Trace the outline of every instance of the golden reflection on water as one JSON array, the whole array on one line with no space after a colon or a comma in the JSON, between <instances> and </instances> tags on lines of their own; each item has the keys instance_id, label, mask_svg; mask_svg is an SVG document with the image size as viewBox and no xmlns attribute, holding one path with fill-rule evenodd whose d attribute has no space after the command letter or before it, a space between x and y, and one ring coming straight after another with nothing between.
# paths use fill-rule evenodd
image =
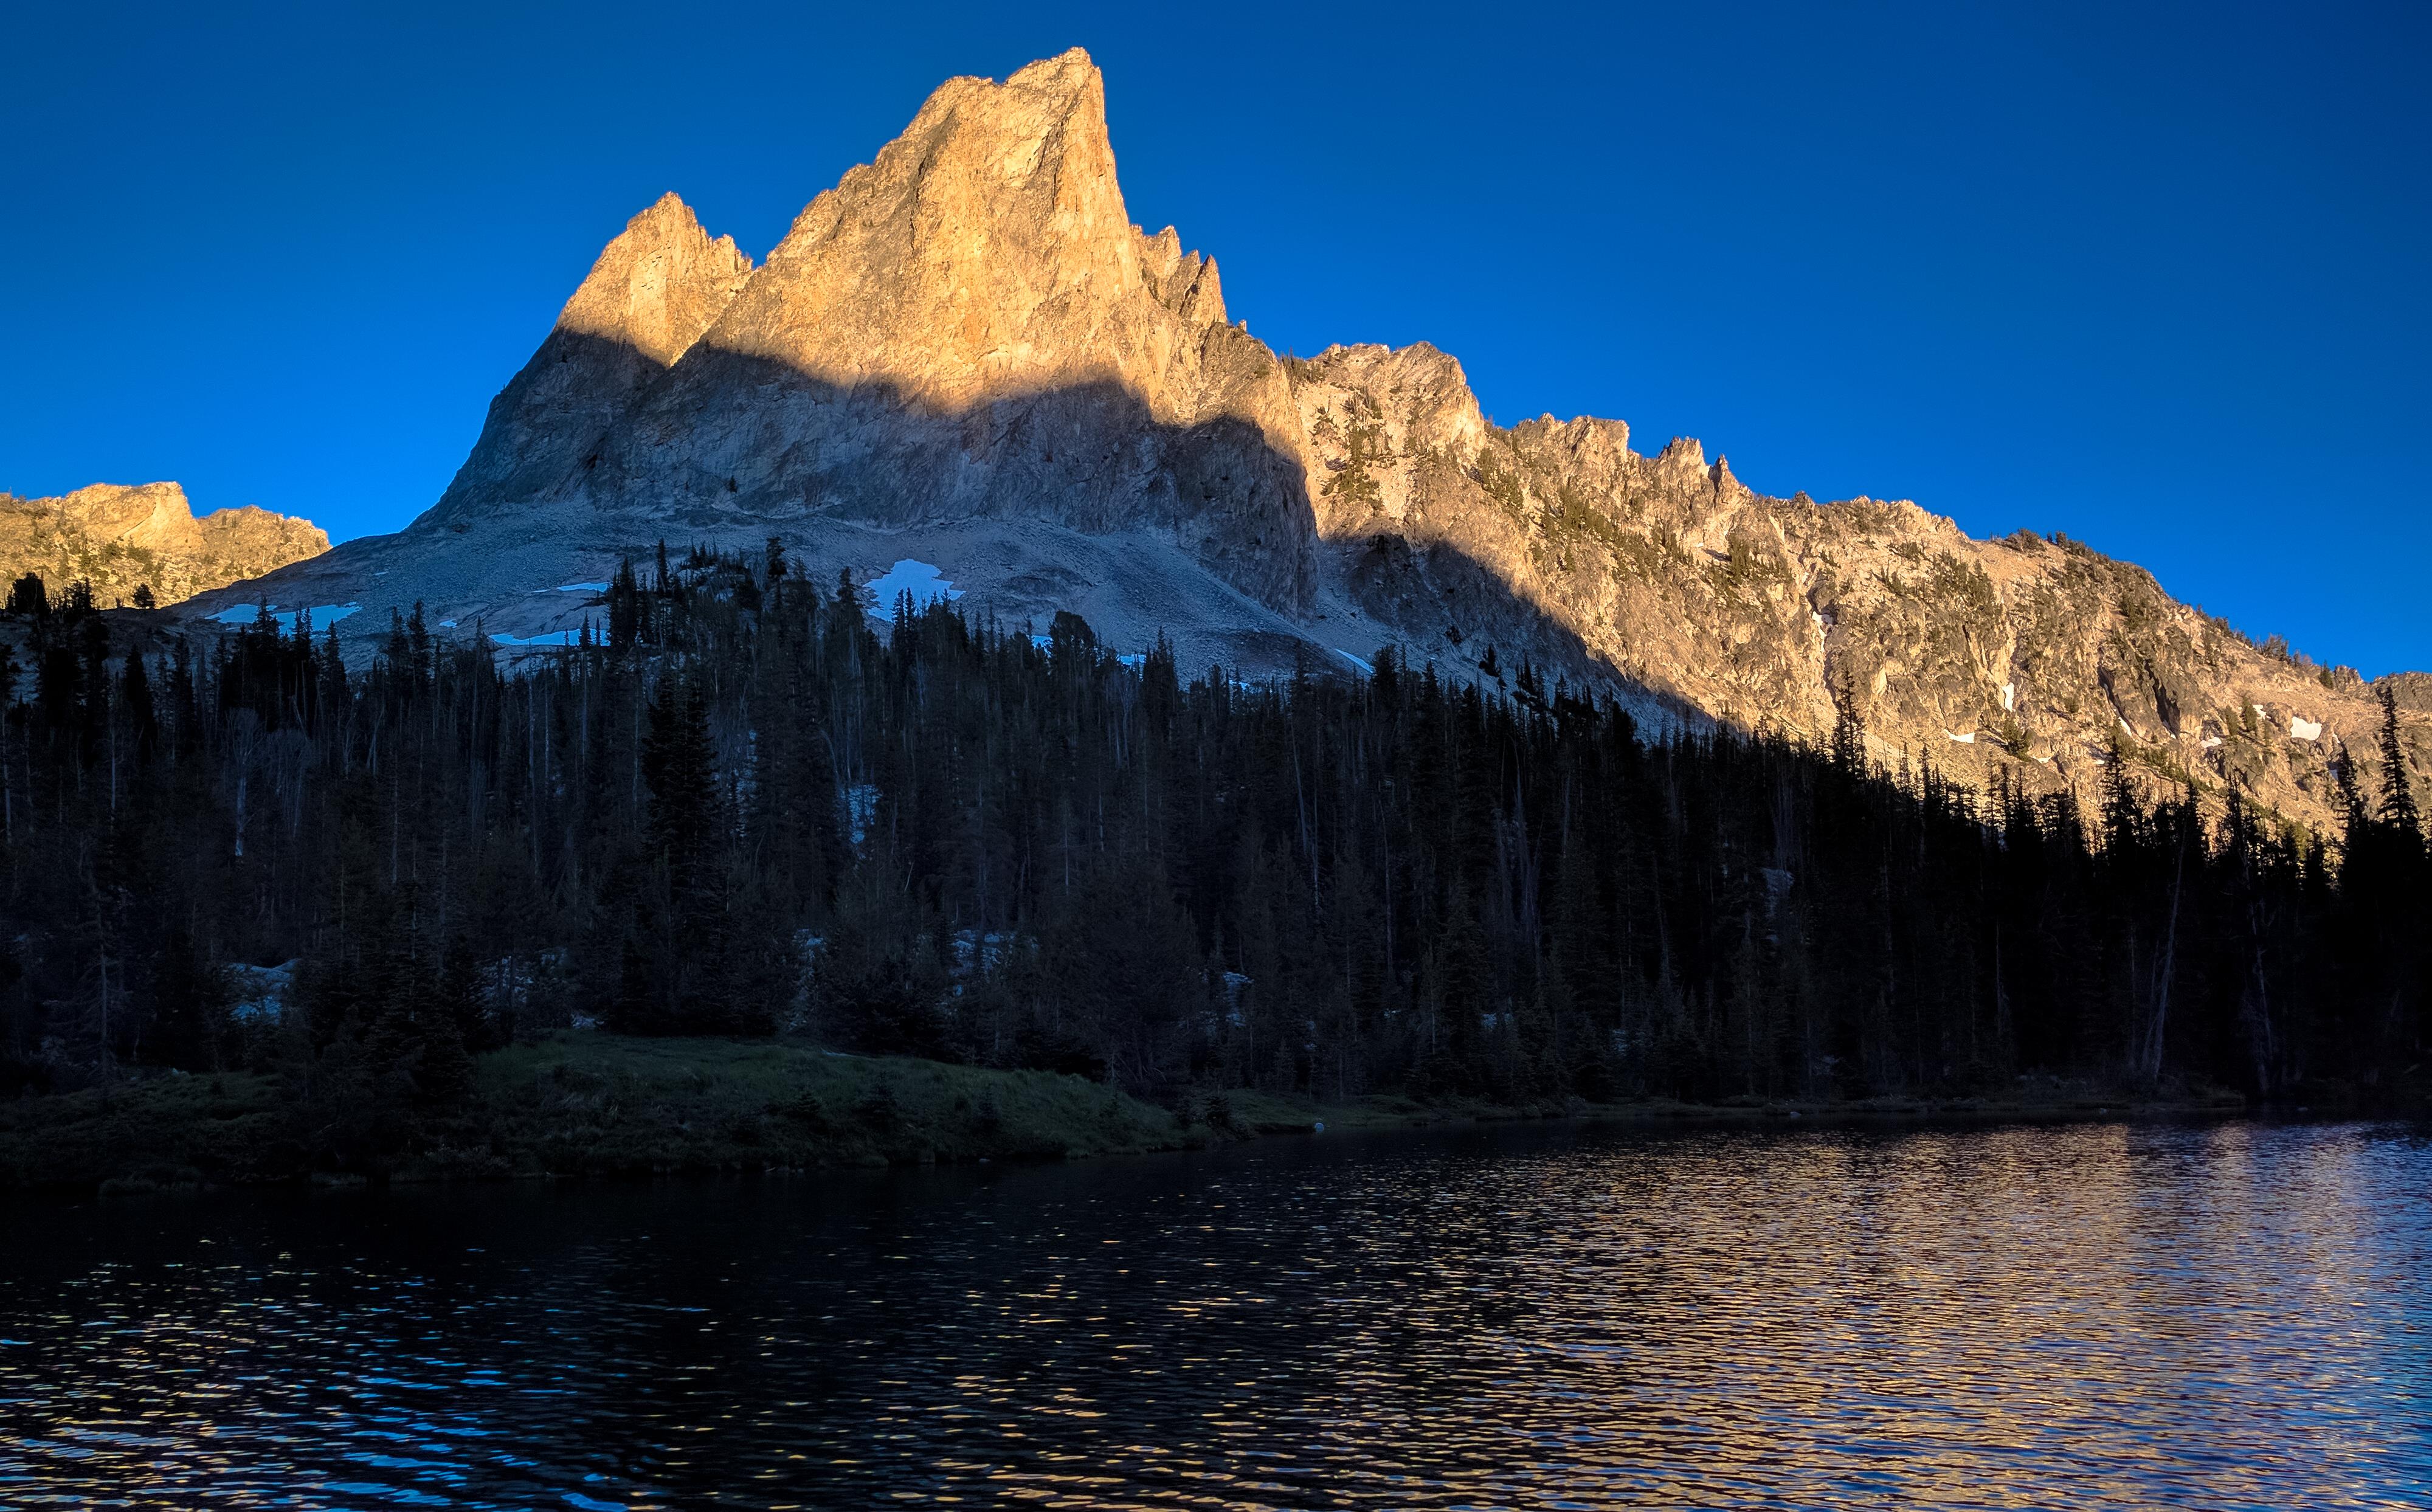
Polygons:
<instances>
[{"instance_id":1,"label":"golden reflection on water","mask_svg":"<svg viewBox=\"0 0 2432 1512\"><path fill-rule=\"evenodd\" d=\"M1563 1129L1273 1144L1201 1158L870 1179L257 1198L19 1209L0 1250L0 1504L35 1505L828 1506L888 1500L1081 1506L2151 1505L2432 1505L2432 1148L2406 1130L2232 1125L1677 1135Z\"/></svg>"}]
</instances>

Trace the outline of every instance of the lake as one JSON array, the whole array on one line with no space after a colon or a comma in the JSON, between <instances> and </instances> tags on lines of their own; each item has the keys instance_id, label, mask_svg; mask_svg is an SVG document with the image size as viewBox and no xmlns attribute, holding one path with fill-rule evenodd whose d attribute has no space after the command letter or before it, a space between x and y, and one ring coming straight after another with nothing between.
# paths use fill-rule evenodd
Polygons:
<instances>
[{"instance_id":1,"label":"lake","mask_svg":"<svg viewBox=\"0 0 2432 1512\"><path fill-rule=\"evenodd\" d=\"M1734 1505L2421 1506L2432 1502L2432 1139L2407 1126L2232 1124L1671 1133L1588 1124L1277 1139L1205 1154L788 1179L262 1193L9 1204L0 1243L0 1502L11 1506L827 1507L917 1500L1186 1507Z\"/></svg>"}]
</instances>

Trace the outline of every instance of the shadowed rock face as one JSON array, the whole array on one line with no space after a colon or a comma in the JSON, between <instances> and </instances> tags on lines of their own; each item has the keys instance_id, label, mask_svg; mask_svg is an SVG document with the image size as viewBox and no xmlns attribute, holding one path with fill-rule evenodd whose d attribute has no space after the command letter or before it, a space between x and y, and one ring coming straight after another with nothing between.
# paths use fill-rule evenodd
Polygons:
<instances>
[{"instance_id":1,"label":"shadowed rock face","mask_svg":"<svg viewBox=\"0 0 2432 1512\"><path fill-rule=\"evenodd\" d=\"M684 203L671 193L639 214L607 245L532 359L494 400L477 445L426 521L454 520L543 493L593 457L609 430L629 413L650 384L685 355L724 311L752 271L752 262L728 237L712 240Z\"/></svg>"},{"instance_id":2,"label":"shadowed rock face","mask_svg":"<svg viewBox=\"0 0 2432 1512\"><path fill-rule=\"evenodd\" d=\"M406 605L518 634L570 626L582 610L550 585L600 578L658 538L741 546L776 533L814 570L873 573L900 555L937 563L967 591L966 607L1016 620L1073 607L1118 641L1172 630L1193 665L1220 658L1255 672L1392 646L1471 676L1528 661L1658 710L1819 737L1847 710L1887 760L1905 753L1968 781L2088 790L2117 740L2143 781L2178 773L2316 824L2333 815L2330 764L2342 745L2369 751L2378 711L2357 680L2264 651L2166 595L2142 570L2032 535L1983 544L1910 503L1765 498L1688 440L1642 456L1618 421L1488 423L1454 359L1431 347L1337 346L1309 361L1281 359L1227 319L1214 261L1131 224L1117 182L1099 72L1078 49L1005 80L950 79L900 137L812 202L758 268L669 194L612 241L533 359L494 403L480 443L437 506L399 536L358 543L274 580L291 600ZM2409 687L2409 740L2427 724Z\"/></svg>"},{"instance_id":3,"label":"shadowed rock face","mask_svg":"<svg viewBox=\"0 0 2432 1512\"><path fill-rule=\"evenodd\" d=\"M160 605L178 602L204 591L255 577L329 549L328 535L308 522L248 506L218 512L196 520L181 487L173 481L130 486L96 484L57 497L27 499L0 496L0 572L11 580L27 572L40 574L55 598L76 580L88 581L103 608L132 601L139 586L149 585Z\"/></svg>"}]
</instances>

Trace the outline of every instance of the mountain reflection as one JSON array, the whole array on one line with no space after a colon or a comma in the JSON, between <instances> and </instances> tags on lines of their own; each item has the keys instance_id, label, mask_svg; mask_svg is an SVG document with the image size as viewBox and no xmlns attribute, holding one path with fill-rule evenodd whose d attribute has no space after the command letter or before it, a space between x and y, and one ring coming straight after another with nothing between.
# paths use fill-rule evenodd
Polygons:
<instances>
[{"instance_id":1,"label":"mountain reflection","mask_svg":"<svg viewBox=\"0 0 2432 1512\"><path fill-rule=\"evenodd\" d=\"M1571 1128L1271 1143L1202 1157L790 1182L229 1197L17 1212L0 1302L0 1503L39 1504L528 1506L838 1505L884 1498L1212 1507L1680 1504L2418 1504L2432 1486L2425 1310L2432 1288L2432 1150L2404 1131L2231 1126L1661 1135Z\"/></svg>"}]
</instances>

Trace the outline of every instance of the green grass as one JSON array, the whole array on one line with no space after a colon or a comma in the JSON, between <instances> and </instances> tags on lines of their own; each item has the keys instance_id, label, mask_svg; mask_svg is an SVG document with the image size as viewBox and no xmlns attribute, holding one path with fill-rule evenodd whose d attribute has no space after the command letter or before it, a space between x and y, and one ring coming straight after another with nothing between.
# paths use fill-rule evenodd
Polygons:
<instances>
[{"instance_id":1,"label":"green grass","mask_svg":"<svg viewBox=\"0 0 2432 1512\"><path fill-rule=\"evenodd\" d=\"M104 1090L0 1101L0 1186L58 1186L126 1190L351 1174L398 1180L744 1171L1006 1158L1055 1159L1180 1147L1194 1137L1173 1114L1077 1077L1039 1071L998 1071L910 1059L847 1056L788 1042L636 1038L579 1033L494 1052L478 1061L474 1092L460 1107L401 1115L391 1149L342 1157L317 1146L308 1116L270 1076L159 1076Z\"/></svg>"},{"instance_id":2,"label":"green grass","mask_svg":"<svg viewBox=\"0 0 2432 1512\"><path fill-rule=\"evenodd\" d=\"M279 1179L306 1169L304 1151L290 1141L291 1123L272 1078L239 1073L215 1076L167 1076L101 1090L0 1101L0 1186L110 1184L134 1188L191 1186L205 1182Z\"/></svg>"},{"instance_id":3,"label":"green grass","mask_svg":"<svg viewBox=\"0 0 2432 1512\"><path fill-rule=\"evenodd\" d=\"M1172 1114L1081 1078L1042 1071L1000 1071L911 1059L850 1056L786 1042L633 1038L584 1033L510 1049L482 1058L474 1105L459 1130L440 1129L422 1161L431 1173L512 1175L540 1172L600 1174L967 1161L982 1158L1051 1159L1176 1147L1186 1133Z\"/></svg>"}]
</instances>

